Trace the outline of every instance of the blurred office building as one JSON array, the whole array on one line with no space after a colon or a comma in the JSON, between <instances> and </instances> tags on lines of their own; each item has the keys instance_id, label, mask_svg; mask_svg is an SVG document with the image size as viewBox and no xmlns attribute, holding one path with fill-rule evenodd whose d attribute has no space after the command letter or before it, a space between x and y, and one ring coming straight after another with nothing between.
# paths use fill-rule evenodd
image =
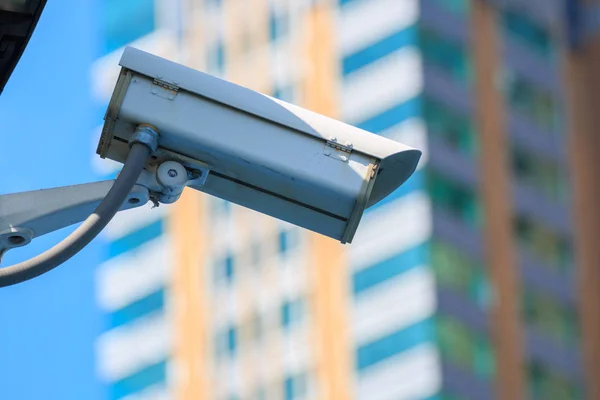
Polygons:
<instances>
[{"instance_id":1,"label":"blurred office building","mask_svg":"<svg viewBox=\"0 0 600 400\"><path fill-rule=\"evenodd\" d=\"M106 0L98 1L99 56L92 69L99 127L119 70L117 65L124 45L128 44L421 149L425 153L416 172L404 186L365 213L353 244L346 246L199 192L187 191L175 205L124 212L106 229L107 259L97 268L97 298L106 315L106 331L97 341L98 371L111 399L196 399L221 400L364 399L600 399L599 385L594 375L600 366L598 300L598 250L593 238L598 237L597 180L592 173L594 111L587 105L594 98L584 90L593 84L594 49L582 13L585 1L533 0ZM119 166L98 162L100 174L112 176Z\"/></svg>"}]
</instances>

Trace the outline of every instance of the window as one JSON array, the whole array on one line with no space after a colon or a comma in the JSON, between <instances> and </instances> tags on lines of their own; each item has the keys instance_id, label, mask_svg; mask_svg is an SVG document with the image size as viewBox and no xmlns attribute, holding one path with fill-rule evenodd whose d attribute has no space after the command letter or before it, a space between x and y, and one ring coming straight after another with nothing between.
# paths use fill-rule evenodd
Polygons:
<instances>
[{"instance_id":1,"label":"window","mask_svg":"<svg viewBox=\"0 0 600 400\"><path fill-rule=\"evenodd\" d=\"M471 371L480 376L487 378L491 378L494 373L494 358L492 346L487 337L471 331L457 320L451 317L440 315L436 318L436 323L438 335L438 340L441 355L454 365L467 371Z\"/></svg>"},{"instance_id":2,"label":"window","mask_svg":"<svg viewBox=\"0 0 600 400\"><path fill-rule=\"evenodd\" d=\"M215 262L214 267L215 282L219 283L223 280L230 284L233 281L235 273L235 264L233 255L227 253L222 259Z\"/></svg>"},{"instance_id":3,"label":"window","mask_svg":"<svg viewBox=\"0 0 600 400\"><path fill-rule=\"evenodd\" d=\"M449 41L435 32L425 28L421 28L420 33L420 45L423 57L424 63L442 69L448 74L458 81L466 83L470 82L472 78L472 69L468 53L463 47L458 44Z\"/></svg>"},{"instance_id":4,"label":"window","mask_svg":"<svg viewBox=\"0 0 600 400\"><path fill-rule=\"evenodd\" d=\"M471 227L477 227L481 225L482 219L482 214L481 205L474 189L451 180L434 171L428 171L429 189L434 208L448 213L461 220Z\"/></svg>"},{"instance_id":5,"label":"window","mask_svg":"<svg viewBox=\"0 0 600 400\"><path fill-rule=\"evenodd\" d=\"M155 6L155 0L103 0L100 5L101 9L100 15L101 27L101 35L104 39L103 48L103 55L114 51L138 39L151 33L156 29Z\"/></svg>"},{"instance_id":6,"label":"window","mask_svg":"<svg viewBox=\"0 0 600 400\"><path fill-rule=\"evenodd\" d=\"M287 85L282 87L280 86L275 87L273 91L273 97L291 103L294 101L294 97L295 93L293 85Z\"/></svg>"},{"instance_id":7,"label":"window","mask_svg":"<svg viewBox=\"0 0 600 400\"><path fill-rule=\"evenodd\" d=\"M120 238L109 243L108 248L108 254L109 258L116 257L124 253L132 251L162 236L166 229L165 219L160 219L142 227Z\"/></svg>"},{"instance_id":8,"label":"window","mask_svg":"<svg viewBox=\"0 0 600 400\"><path fill-rule=\"evenodd\" d=\"M506 36L525 45L531 50L544 57L549 58L553 57L555 51L552 38L547 30L529 18L523 13L515 12L507 10L502 13L502 25Z\"/></svg>"},{"instance_id":9,"label":"window","mask_svg":"<svg viewBox=\"0 0 600 400\"><path fill-rule=\"evenodd\" d=\"M427 243L422 244L394 255L378 263L360 270L352 276L353 293L356 295L375 287L384 282L400 275L411 269L428 264L429 247Z\"/></svg>"},{"instance_id":10,"label":"window","mask_svg":"<svg viewBox=\"0 0 600 400\"><path fill-rule=\"evenodd\" d=\"M573 346L577 344L579 336L579 329L577 311L566 307L549 296L529 290L524 290L522 297L522 304L524 316L528 323L533 325L552 338L563 345L569 346Z\"/></svg>"},{"instance_id":11,"label":"window","mask_svg":"<svg viewBox=\"0 0 600 400\"><path fill-rule=\"evenodd\" d=\"M224 43L222 38L219 38L216 42L212 44L209 48L207 60L208 64L208 72L213 75L223 75L225 72L226 57L225 52L225 48Z\"/></svg>"},{"instance_id":12,"label":"window","mask_svg":"<svg viewBox=\"0 0 600 400\"><path fill-rule=\"evenodd\" d=\"M537 363L531 363L527 369L530 385L529 387L531 399L558 399L581 400L584 398L582 389L572 384L564 378L553 372L541 364Z\"/></svg>"},{"instance_id":13,"label":"window","mask_svg":"<svg viewBox=\"0 0 600 400\"><path fill-rule=\"evenodd\" d=\"M283 228L279 233L278 238L278 246L280 254L286 254L288 251L296 246L298 241L299 232L298 228L294 227L288 230Z\"/></svg>"},{"instance_id":14,"label":"window","mask_svg":"<svg viewBox=\"0 0 600 400\"><path fill-rule=\"evenodd\" d=\"M423 102L423 113L429 134L433 137L438 138L457 151L466 155L475 156L478 148L477 137L470 119L434 100L426 97Z\"/></svg>"},{"instance_id":15,"label":"window","mask_svg":"<svg viewBox=\"0 0 600 400\"><path fill-rule=\"evenodd\" d=\"M377 42L343 58L342 63L342 74L346 76L366 66L391 54L404 47L413 46L418 40L418 27L415 25L411 25L389 35L383 38Z\"/></svg>"},{"instance_id":16,"label":"window","mask_svg":"<svg viewBox=\"0 0 600 400\"><path fill-rule=\"evenodd\" d=\"M112 328L127 324L138 318L150 315L150 314L163 311L165 306L165 292L164 288L161 288L149 294L109 314L109 327Z\"/></svg>"},{"instance_id":17,"label":"window","mask_svg":"<svg viewBox=\"0 0 600 400\"><path fill-rule=\"evenodd\" d=\"M219 219L224 217L228 217L231 213L232 204L228 201L215 197L210 197L209 203L211 210L211 216L215 219Z\"/></svg>"},{"instance_id":18,"label":"window","mask_svg":"<svg viewBox=\"0 0 600 400\"><path fill-rule=\"evenodd\" d=\"M236 353L238 344L238 335L236 327L231 326L218 333L215 339L215 349L217 353L217 356L221 356L226 355L232 356Z\"/></svg>"},{"instance_id":19,"label":"window","mask_svg":"<svg viewBox=\"0 0 600 400\"><path fill-rule=\"evenodd\" d=\"M288 34L289 28L289 15L281 10L279 13L272 9L269 14L269 36L271 41L274 42Z\"/></svg>"},{"instance_id":20,"label":"window","mask_svg":"<svg viewBox=\"0 0 600 400\"><path fill-rule=\"evenodd\" d=\"M488 336L481 335L477 335L476 339L473 345L475 346L474 371L479 375L489 378L493 377L495 370L495 363L493 346Z\"/></svg>"},{"instance_id":21,"label":"window","mask_svg":"<svg viewBox=\"0 0 600 400\"><path fill-rule=\"evenodd\" d=\"M573 257L573 251L571 243L569 239L561 236L547 227L542 223L522 215L515 216L514 227L519 245L548 266L564 272L572 269L574 264Z\"/></svg>"},{"instance_id":22,"label":"window","mask_svg":"<svg viewBox=\"0 0 600 400\"><path fill-rule=\"evenodd\" d=\"M560 113L560 107L551 94L515 73L511 71L507 71L505 84L506 98L512 109L522 113L527 116L540 127L554 131L559 131L561 122Z\"/></svg>"},{"instance_id":23,"label":"window","mask_svg":"<svg viewBox=\"0 0 600 400\"><path fill-rule=\"evenodd\" d=\"M293 376L289 376L284 379L284 396L285 400L294 400L304 398L307 392L306 383L306 378L305 374L297 374Z\"/></svg>"},{"instance_id":24,"label":"window","mask_svg":"<svg viewBox=\"0 0 600 400\"><path fill-rule=\"evenodd\" d=\"M446 358L453 363L464 369L471 369L471 365L474 358L472 343L469 336L469 331L463 325L453 318L442 316L437 317L437 326L439 338L438 341L442 357Z\"/></svg>"},{"instance_id":25,"label":"window","mask_svg":"<svg viewBox=\"0 0 600 400\"><path fill-rule=\"evenodd\" d=\"M284 329L288 329L298 323L302 319L304 312L304 303L302 299L298 299L291 301L286 301L282 304L281 309L281 324Z\"/></svg>"},{"instance_id":26,"label":"window","mask_svg":"<svg viewBox=\"0 0 600 400\"><path fill-rule=\"evenodd\" d=\"M435 332L435 327L433 319L426 319L415 324L397 331L368 343L361 345L356 351L355 360L356 358L356 367L358 371L362 371L366 369L418 345L430 341Z\"/></svg>"},{"instance_id":27,"label":"window","mask_svg":"<svg viewBox=\"0 0 600 400\"><path fill-rule=\"evenodd\" d=\"M437 278L440 285L449 287L460 293L464 294L480 307L483 309L487 308L491 299L491 289L486 270L483 265L479 262L470 258L452 245L434 239L431 244L431 261Z\"/></svg>"},{"instance_id":28,"label":"window","mask_svg":"<svg viewBox=\"0 0 600 400\"><path fill-rule=\"evenodd\" d=\"M568 194L568 185L564 168L555 162L551 161L530 153L523 149L513 146L511 152L512 169L518 179L525 184L536 188L543 192L549 198L555 201L560 202L565 202Z\"/></svg>"},{"instance_id":29,"label":"window","mask_svg":"<svg viewBox=\"0 0 600 400\"><path fill-rule=\"evenodd\" d=\"M465 15L469 12L470 6L470 0L433 0L433 2L446 9L458 15Z\"/></svg>"},{"instance_id":30,"label":"window","mask_svg":"<svg viewBox=\"0 0 600 400\"><path fill-rule=\"evenodd\" d=\"M163 360L155 364L145 366L141 369L133 374L114 382L110 388L111 394L110 398L115 399L121 399L158 385L164 385L167 378L167 361Z\"/></svg>"},{"instance_id":31,"label":"window","mask_svg":"<svg viewBox=\"0 0 600 400\"><path fill-rule=\"evenodd\" d=\"M228 255L225 259L225 276L230 283L233 279L234 273L234 263L232 255Z\"/></svg>"}]
</instances>

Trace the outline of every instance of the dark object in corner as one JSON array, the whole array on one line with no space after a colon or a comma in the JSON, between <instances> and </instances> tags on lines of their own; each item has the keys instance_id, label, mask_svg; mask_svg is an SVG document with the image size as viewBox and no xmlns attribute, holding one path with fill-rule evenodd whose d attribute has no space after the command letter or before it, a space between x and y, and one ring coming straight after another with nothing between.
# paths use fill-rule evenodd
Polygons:
<instances>
[{"instance_id":1,"label":"dark object in corner","mask_svg":"<svg viewBox=\"0 0 600 400\"><path fill-rule=\"evenodd\" d=\"M18 63L24 51L35 28L46 3L46 0L0 0L0 94L1 94L14 69Z\"/></svg>"}]
</instances>

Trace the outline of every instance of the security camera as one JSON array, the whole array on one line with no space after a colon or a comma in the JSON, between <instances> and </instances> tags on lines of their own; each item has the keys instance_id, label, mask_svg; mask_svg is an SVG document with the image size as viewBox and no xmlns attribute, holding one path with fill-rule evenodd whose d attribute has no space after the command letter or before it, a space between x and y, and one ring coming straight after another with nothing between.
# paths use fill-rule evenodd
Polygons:
<instances>
[{"instance_id":1,"label":"security camera","mask_svg":"<svg viewBox=\"0 0 600 400\"><path fill-rule=\"evenodd\" d=\"M109 158L124 165L116 180L11 194L0 195L0 260L7 250L27 245L34 238L79 222L84 222L60 243L32 259L0 269L0 287L10 286L46 273L73 256L90 242L119 211L141 206L149 201L168 204L177 201L185 187L190 187L347 243L351 243L365 209L387 196L407 180L416 168L422 152L399 143L138 50L128 46L119 62L122 68L105 116L105 122L97 151L102 158Z\"/></svg>"},{"instance_id":2,"label":"security camera","mask_svg":"<svg viewBox=\"0 0 600 400\"><path fill-rule=\"evenodd\" d=\"M186 186L322 234L345 243L351 243L364 211L391 193L408 179L415 170L421 155L419 150L296 106L128 46L120 59L121 71L105 116L105 122L97 151L101 157L123 163L128 155L130 139L140 124L158 133L158 148L148 163L148 169L155 169L165 162L173 161L181 163L189 173L197 175Z\"/></svg>"}]
</instances>

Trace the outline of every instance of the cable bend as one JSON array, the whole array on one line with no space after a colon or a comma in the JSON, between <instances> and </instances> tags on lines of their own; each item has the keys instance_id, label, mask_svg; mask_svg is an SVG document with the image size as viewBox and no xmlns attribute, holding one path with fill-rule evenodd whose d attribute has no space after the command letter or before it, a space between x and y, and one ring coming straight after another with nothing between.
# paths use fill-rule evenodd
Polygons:
<instances>
[{"instance_id":1,"label":"cable bend","mask_svg":"<svg viewBox=\"0 0 600 400\"><path fill-rule=\"evenodd\" d=\"M145 165L146 161L153 149L147 144L138 142L132 144L126 161L123 168L109 192L92 214L74 231L58 244L39 255L26 261L0 269L0 287L11 286L39 276L55 268L75 255L95 238L104 228L119 210L136 183Z\"/></svg>"}]
</instances>

